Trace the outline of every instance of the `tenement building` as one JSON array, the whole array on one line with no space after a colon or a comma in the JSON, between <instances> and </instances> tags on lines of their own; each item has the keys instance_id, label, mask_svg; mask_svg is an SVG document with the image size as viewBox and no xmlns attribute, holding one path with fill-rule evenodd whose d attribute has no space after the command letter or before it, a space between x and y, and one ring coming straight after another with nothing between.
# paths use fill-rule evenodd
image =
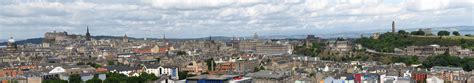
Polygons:
<instances>
[{"instance_id":1,"label":"tenement building","mask_svg":"<svg viewBox=\"0 0 474 83\"><path fill-rule=\"evenodd\" d=\"M292 50L291 45L287 44L287 43L271 42L265 42L267 43L257 44L256 49L256 53L258 54L275 55L292 54Z\"/></svg>"}]
</instances>

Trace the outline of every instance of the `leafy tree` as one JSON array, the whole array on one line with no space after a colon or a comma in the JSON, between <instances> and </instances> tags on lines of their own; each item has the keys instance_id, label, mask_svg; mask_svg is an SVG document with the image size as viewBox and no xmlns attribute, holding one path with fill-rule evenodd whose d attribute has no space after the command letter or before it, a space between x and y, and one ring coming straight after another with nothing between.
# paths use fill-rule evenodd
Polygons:
<instances>
[{"instance_id":1,"label":"leafy tree","mask_svg":"<svg viewBox=\"0 0 474 83\"><path fill-rule=\"evenodd\" d=\"M391 60L394 62L399 62L404 63L408 65L416 64L420 63L418 59L418 57L414 56L397 56L399 57L395 57Z\"/></svg>"},{"instance_id":2,"label":"leafy tree","mask_svg":"<svg viewBox=\"0 0 474 83\"><path fill-rule=\"evenodd\" d=\"M462 63L461 61L462 66L465 71L472 71L474 68L474 58L468 57L464 57Z\"/></svg>"},{"instance_id":3,"label":"leafy tree","mask_svg":"<svg viewBox=\"0 0 474 83\"><path fill-rule=\"evenodd\" d=\"M431 56L429 57L423 62L423 66L427 68L430 68L434 66L454 66L458 67L462 65L461 64L462 59L458 57L454 56L450 56L449 54L443 54L441 55Z\"/></svg>"},{"instance_id":4,"label":"leafy tree","mask_svg":"<svg viewBox=\"0 0 474 83\"><path fill-rule=\"evenodd\" d=\"M96 63L95 63L90 62L86 64L89 65L92 67L97 68L101 67L101 65Z\"/></svg>"},{"instance_id":5,"label":"leafy tree","mask_svg":"<svg viewBox=\"0 0 474 83\"><path fill-rule=\"evenodd\" d=\"M212 58L207 60L206 59L206 63L208 67L208 70L212 70L213 68L212 67L214 67L214 70L217 65L214 61L214 58ZM212 65L213 65L214 66L212 66Z\"/></svg>"},{"instance_id":6,"label":"leafy tree","mask_svg":"<svg viewBox=\"0 0 474 83\"><path fill-rule=\"evenodd\" d=\"M379 39L375 40L376 39L364 38L366 37L358 39L354 42L361 44L361 45L366 47L370 49L373 49L380 52L393 52L394 50L394 48L400 48L409 45L413 43L413 41L407 40L403 40L403 35L391 33L383 33L385 34L381 34Z\"/></svg>"},{"instance_id":7,"label":"leafy tree","mask_svg":"<svg viewBox=\"0 0 474 83\"><path fill-rule=\"evenodd\" d=\"M188 74L188 72L178 72L179 78L179 80L186 79L186 78L195 76L196 75Z\"/></svg>"},{"instance_id":8,"label":"leafy tree","mask_svg":"<svg viewBox=\"0 0 474 83\"><path fill-rule=\"evenodd\" d=\"M77 74L73 74L75 75L71 75L69 78L69 83L81 83L82 81L81 76Z\"/></svg>"},{"instance_id":9,"label":"leafy tree","mask_svg":"<svg viewBox=\"0 0 474 83\"><path fill-rule=\"evenodd\" d=\"M467 34L464 36L469 36L467 37L473 36L471 34Z\"/></svg>"},{"instance_id":10,"label":"leafy tree","mask_svg":"<svg viewBox=\"0 0 474 83\"><path fill-rule=\"evenodd\" d=\"M127 79L129 79L126 75L114 72L108 72L107 74L106 72L106 77L107 77L105 81L103 82L106 83L113 83L126 82Z\"/></svg>"},{"instance_id":11,"label":"leafy tree","mask_svg":"<svg viewBox=\"0 0 474 83\"><path fill-rule=\"evenodd\" d=\"M107 77L104 81L104 83L120 83L121 82L119 78L113 77Z\"/></svg>"},{"instance_id":12,"label":"leafy tree","mask_svg":"<svg viewBox=\"0 0 474 83\"><path fill-rule=\"evenodd\" d=\"M131 76L133 77L129 77L126 81L128 83L145 83L145 79L135 76Z\"/></svg>"},{"instance_id":13,"label":"leafy tree","mask_svg":"<svg viewBox=\"0 0 474 83\"><path fill-rule=\"evenodd\" d=\"M153 74L143 73L141 73L139 77L140 78L145 80L146 81L153 81L158 79L158 77Z\"/></svg>"},{"instance_id":14,"label":"leafy tree","mask_svg":"<svg viewBox=\"0 0 474 83\"><path fill-rule=\"evenodd\" d=\"M399 30L398 33L399 34L405 35L410 34L404 30Z\"/></svg>"},{"instance_id":15,"label":"leafy tree","mask_svg":"<svg viewBox=\"0 0 474 83\"><path fill-rule=\"evenodd\" d=\"M42 83L68 83L68 81L59 79L45 79L47 80L43 80Z\"/></svg>"},{"instance_id":16,"label":"leafy tree","mask_svg":"<svg viewBox=\"0 0 474 83\"><path fill-rule=\"evenodd\" d=\"M460 33L457 31L453 31L452 34L456 36L460 36Z\"/></svg>"},{"instance_id":17,"label":"leafy tree","mask_svg":"<svg viewBox=\"0 0 474 83\"><path fill-rule=\"evenodd\" d=\"M413 31L412 30L411 35L426 35L425 32L421 31Z\"/></svg>"},{"instance_id":18,"label":"leafy tree","mask_svg":"<svg viewBox=\"0 0 474 83\"><path fill-rule=\"evenodd\" d=\"M313 43L311 47L300 46L296 46L295 49L295 54L302 54L306 56L309 56L314 57L319 56L322 51L324 48L325 44L323 43Z\"/></svg>"},{"instance_id":19,"label":"leafy tree","mask_svg":"<svg viewBox=\"0 0 474 83\"><path fill-rule=\"evenodd\" d=\"M107 65L116 65L114 61L107 61Z\"/></svg>"},{"instance_id":20,"label":"leafy tree","mask_svg":"<svg viewBox=\"0 0 474 83\"><path fill-rule=\"evenodd\" d=\"M439 31L438 34L438 36L449 36L450 34L450 32L448 31L442 30L444 31Z\"/></svg>"},{"instance_id":21,"label":"leafy tree","mask_svg":"<svg viewBox=\"0 0 474 83\"><path fill-rule=\"evenodd\" d=\"M94 79L87 80L86 83L102 83L102 80L98 78L92 78Z\"/></svg>"}]
</instances>

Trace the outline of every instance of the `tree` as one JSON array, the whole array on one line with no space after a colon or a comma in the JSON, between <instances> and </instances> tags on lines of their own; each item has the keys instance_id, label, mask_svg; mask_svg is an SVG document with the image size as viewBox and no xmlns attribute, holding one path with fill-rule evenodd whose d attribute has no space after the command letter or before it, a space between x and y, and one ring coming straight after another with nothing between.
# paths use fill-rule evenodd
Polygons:
<instances>
[{"instance_id":1,"label":"tree","mask_svg":"<svg viewBox=\"0 0 474 83\"><path fill-rule=\"evenodd\" d=\"M188 72L178 72L179 80L186 79L186 78L195 76L196 75L188 74Z\"/></svg>"},{"instance_id":2,"label":"tree","mask_svg":"<svg viewBox=\"0 0 474 83\"><path fill-rule=\"evenodd\" d=\"M405 64L409 65L421 63L418 61L418 57L414 56L396 56L398 57L394 57L392 61L397 62L405 63Z\"/></svg>"},{"instance_id":3,"label":"tree","mask_svg":"<svg viewBox=\"0 0 474 83\"><path fill-rule=\"evenodd\" d=\"M448 31L442 30L444 31L440 31L436 34L438 34L438 36L449 36L450 34L450 32Z\"/></svg>"},{"instance_id":4,"label":"tree","mask_svg":"<svg viewBox=\"0 0 474 83\"><path fill-rule=\"evenodd\" d=\"M153 81L158 79L158 77L153 74L143 73L141 73L139 77L140 78L145 80L146 81Z\"/></svg>"},{"instance_id":5,"label":"tree","mask_svg":"<svg viewBox=\"0 0 474 83\"><path fill-rule=\"evenodd\" d=\"M423 31L413 31L412 30L411 35L425 35L425 32Z\"/></svg>"},{"instance_id":6,"label":"tree","mask_svg":"<svg viewBox=\"0 0 474 83\"><path fill-rule=\"evenodd\" d=\"M43 80L42 83L68 83L68 81L59 79L45 79L47 80Z\"/></svg>"},{"instance_id":7,"label":"tree","mask_svg":"<svg viewBox=\"0 0 474 83\"><path fill-rule=\"evenodd\" d=\"M96 63L95 63L90 62L86 64L89 65L92 67L97 68L101 67L101 65Z\"/></svg>"},{"instance_id":8,"label":"tree","mask_svg":"<svg viewBox=\"0 0 474 83\"><path fill-rule=\"evenodd\" d=\"M218 65L215 63L213 58L210 59L206 60L206 63L208 67L208 70L211 71L213 69L215 69L215 67ZM213 68L212 68L212 67L213 67Z\"/></svg>"},{"instance_id":9,"label":"tree","mask_svg":"<svg viewBox=\"0 0 474 83\"><path fill-rule=\"evenodd\" d=\"M452 34L456 36L460 36L460 33L457 31L453 31Z\"/></svg>"},{"instance_id":10,"label":"tree","mask_svg":"<svg viewBox=\"0 0 474 83\"><path fill-rule=\"evenodd\" d=\"M107 77L104 81L104 83L120 83L120 79L113 77Z\"/></svg>"},{"instance_id":11,"label":"tree","mask_svg":"<svg viewBox=\"0 0 474 83\"><path fill-rule=\"evenodd\" d=\"M107 77L105 81L103 82L106 83L115 83L126 82L127 80L128 79L129 79L126 75L115 72L108 72L107 74L106 72L106 77Z\"/></svg>"},{"instance_id":12,"label":"tree","mask_svg":"<svg viewBox=\"0 0 474 83\"><path fill-rule=\"evenodd\" d=\"M86 83L101 83L103 81L98 78L92 78L94 79L87 80Z\"/></svg>"},{"instance_id":13,"label":"tree","mask_svg":"<svg viewBox=\"0 0 474 83\"><path fill-rule=\"evenodd\" d=\"M69 83L81 83L82 81L81 76L77 74L73 74L75 75L71 75L69 78Z\"/></svg>"},{"instance_id":14,"label":"tree","mask_svg":"<svg viewBox=\"0 0 474 83\"><path fill-rule=\"evenodd\" d=\"M400 30L399 29L398 34L407 35L409 33L404 30Z\"/></svg>"},{"instance_id":15,"label":"tree","mask_svg":"<svg viewBox=\"0 0 474 83\"><path fill-rule=\"evenodd\" d=\"M114 61L107 61L107 65L116 65Z\"/></svg>"},{"instance_id":16,"label":"tree","mask_svg":"<svg viewBox=\"0 0 474 83\"><path fill-rule=\"evenodd\" d=\"M472 71L474 68L474 60L472 59L465 59L466 62L463 64L463 69L467 71Z\"/></svg>"},{"instance_id":17,"label":"tree","mask_svg":"<svg viewBox=\"0 0 474 83\"><path fill-rule=\"evenodd\" d=\"M471 34L467 34L464 36L469 36L467 37L473 36Z\"/></svg>"},{"instance_id":18,"label":"tree","mask_svg":"<svg viewBox=\"0 0 474 83\"><path fill-rule=\"evenodd\" d=\"M131 77L130 77L125 81L128 83L145 83L145 79L139 78L141 77L133 76Z\"/></svg>"},{"instance_id":19,"label":"tree","mask_svg":"<svg viewBox=\"0 0 474 83\"><path fill-rule=\"evenodd\" d=\"M89 80L86 81L86 83L102 83L102 81L103 80L99 79L98 74L95 74L93 78Z\"/></svg>"},{"instance_id":20,"label":"tree","mask_svg":"<svg viewBox=\"0 0 474 83\"><path fill-rule=\"evenodd\" d=\"M453 66L458 67L462 66L462 62L463 60L461 58L454 56L449 55L449 53L446 53L444 54L433 56L428 57L423 63L423 66L427 68L430 68L434 66Z\"/></svg>"}]
</instances>

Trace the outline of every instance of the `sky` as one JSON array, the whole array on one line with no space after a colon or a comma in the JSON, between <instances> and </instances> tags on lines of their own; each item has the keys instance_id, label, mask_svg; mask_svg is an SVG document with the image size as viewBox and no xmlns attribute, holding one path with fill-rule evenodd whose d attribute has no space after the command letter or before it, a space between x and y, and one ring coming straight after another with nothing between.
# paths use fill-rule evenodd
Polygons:
<instances>
[{"instance_id":1,"label":"sky","mask_svg":"<svg viewBox=\"0 0 474 83\"><path fill-rule=\"evenodd\" d=\"M89 26L93 36L101 35L122 36L126 34L132 37L151 37L160 38L165 33L167 37L174 38L190 38L205 37L210 35L215 36L250 36L254 33L261 35L286 35L325 34L339 33L357 31L386 29L388 31L391 27L391 22L395 20L397 29L436 27L453 26L474 26L474 16L473 11L474 0L0 0L0 39L6 39L11 36L20 39L43 37L45 32L60 31L66 31L72 34L85 34L86 30L86 26Z\"/></svg>"}]
</instances>

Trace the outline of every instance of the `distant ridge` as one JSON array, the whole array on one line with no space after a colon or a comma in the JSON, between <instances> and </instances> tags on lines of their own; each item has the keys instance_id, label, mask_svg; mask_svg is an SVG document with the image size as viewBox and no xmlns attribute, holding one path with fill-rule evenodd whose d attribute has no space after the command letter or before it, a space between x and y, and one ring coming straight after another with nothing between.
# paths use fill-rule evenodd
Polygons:
<instances>
[{"instance_id":1,"label":"distant ridge","mask_svg":"<svg viewBox=\"0 0 474 83\"><path fill-rule=\"evenodd\" d=\"M43 40L43 38L33 38L29 39L16 41L16 44L21 45L27 44L28 43L37 44L41 44ZM7 43L5 40L4 42L0 43L0 46L4 46L8 44Z\"/></svg>"},{"instance_id":2,"label":"distant ridge","mask_svg":"<svg viewBox=\"0 0 474 83\"><path fill-rule=\"evenodd\" d=\"M358 31L346 32L337 33L325 34L312 34L318 36L316 37L329 38L327 39L340 37L349 38L357 38L361 36L361 34L366 37L369 36L373 33L380 32L386 32L391 29L388 28L387 29L371 30ZM462 35L469 34L473 34L474 36L474 26L452 26L450 27L425 27L428 28L432 28L432 33L435 34L439 31L444 30L451 31L449 32L455 31L459 31ZM258 38L265 39L305 39L307 34L300 34L298 35L275 35L261 36ZM43 38L30 38L32 39L21 40L17 40L16 43L20 45L27 44L27 43L38 44L42 43ZM209 37L202 37L200 38L168 38L166 39L172 41L181 40L209 40ZM93 36L94 39L121 39L124 37L122 36ZM231 40L232 38L233 37L221 36L211 36L212 41L213 40ZM404 30L409 31L407 32L414 31L419 29L421 28L409 28L407 29L398 29L400 30ZM3 46L7 44L6 40L1 40L0 46ZM129 37L130 40L142 40L145 38L137 38ZM161 38L147 38L147 40L161 40ZM253 37L238 37L241 39L250 39Z\"/></svg>"},{"instance_id":3,"label":"distant ridge","mask_svg":"<svg viewBox=\"0 0 474 83\"><path fill-rule=\"evenodd\" d=\"M18 40L17 39L16 44L20 45L29 44L27 43L36 44L41 44L43 40L43 38L33 38L29 39L23 40ZM91 37L98 40L105 39L121 39L124 37L122 36L93 36ZM204 37L200 38L185 38L181 39L173 38L168 38L166 39L172 41L179 40L209 40L209 37ZM212 36L211 39L214 40L230 40L231 38L232 37L218 36ZM7 45L7 40L3 41L0 41L0 46L4 46ZM145 38L139 38L127 37L131 40L142 40ZM147 38L147 40L161 40L161 38Z\"/></svg>"}]
</instances>

